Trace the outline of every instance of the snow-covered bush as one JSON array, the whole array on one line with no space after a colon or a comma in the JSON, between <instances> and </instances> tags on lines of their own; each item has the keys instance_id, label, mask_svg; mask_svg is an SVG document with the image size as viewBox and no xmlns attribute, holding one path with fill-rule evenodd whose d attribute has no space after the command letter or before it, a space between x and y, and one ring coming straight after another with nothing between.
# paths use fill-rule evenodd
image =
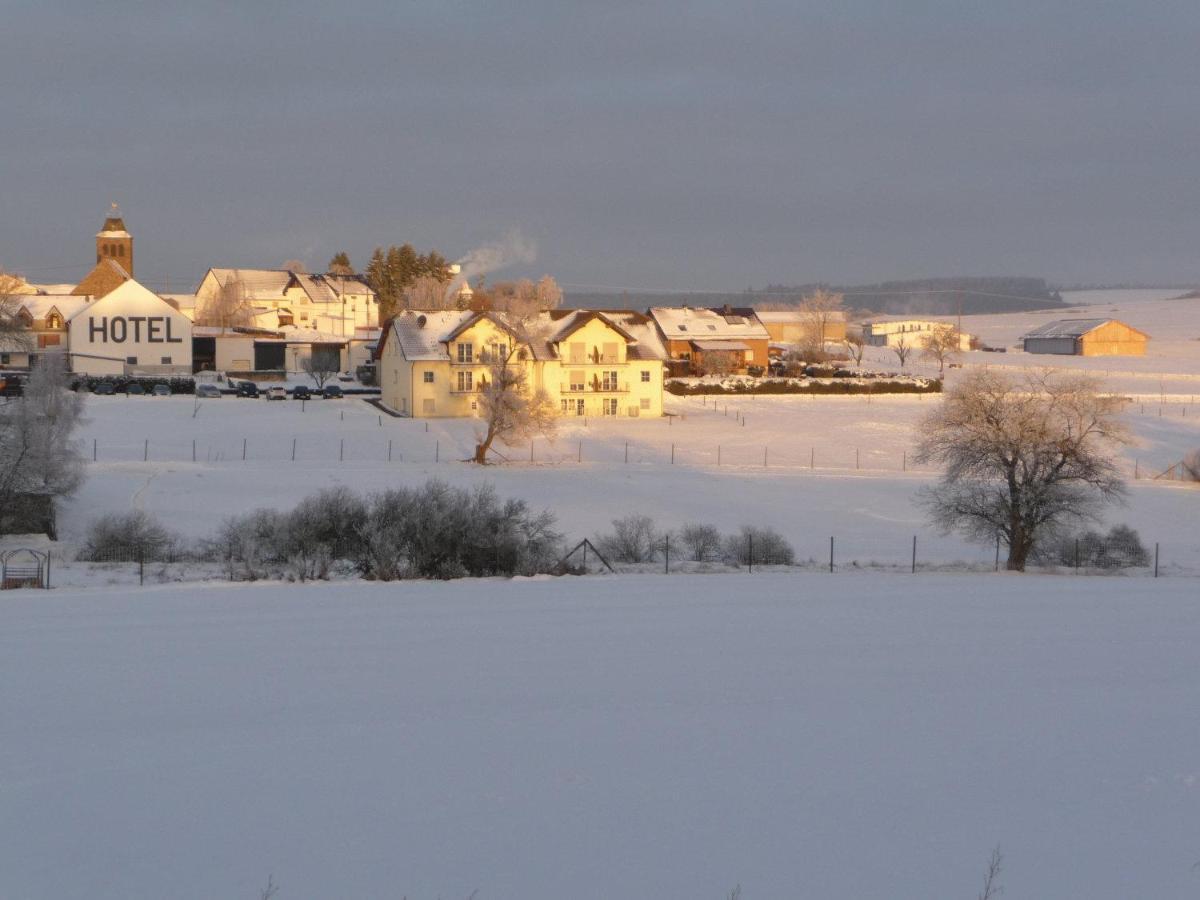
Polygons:
<instances>
[{"instance_id":1,"label":"snow-covered bush","mask_svg":"<svg viewBox=\"0 0 1200 900\"><path fill-rule=\"evenodd\" d=\"M1195 450L1185 456L1181 464L1183 480L1200 482L1200 450Z\"/></svg>"},{"instance_id":2,"label":"snow-covered bush","mask_svg":"<svg viewBox=\"0 0 1200 900\"><path fill-rule=\"evenodd\" d=\"M785 538L773 529L759 526L743 526L740 533L728 536L725 540L725 556L728 561L741 565L793 565L795 556L794 550Z\"/></svg>"},{"instance_id":3,"label":"snow-covered bush","mask_svg":"<svg viewBox=\"0 0 1200 900\"><path fill-rule=\"evenodd\" d=\"M646 515L632 514L612 521L613 531L607 534L597 536L594 541L598 549L610 562L633 563L653 562L658 556L662 545L662 536L655 531L653 519Z\"/></svg>"},{"instance_id":4,"label":"snow-covered bush","mask_svg":"<svg viewBox=\"0 0 1200 900\"><path fill-rule=\"evenodd\" d=\"M1046 553L1038 553L1037 561L1054 565L1107 569L1114 569L1149 566L1151 559L1150 553L1143 544L1137 531L1125 525L1118 525L1110 529L1106 535L1091 529L1077 535L1063 535L1050 545Z\"/></svg>"},{"instance_id":5,"label":"snow-covered bush","mask_svg":"<svg viewBox=\"0 0 1200 900\"><path fill-rule=\"evenodd\" d=\"M90 561L165 561L176 555L178 540L152 516L140 510L123 513L106 515L96 520L91 526L85 544L78 555L79 559Z\"/></svg>"},{"instance_id":6,"label":"snow-covered bush","mask_svg":"<svg viewBox=\"0 0 1200 900\"><path fill-rule=\"evenodd\" d=\"M276 537L279 541L278 555L286 557L292 574L301 580L327 578L333 561L350 558L358 544L367 518L367 507L361 498L345 487L325 489L301 501L284 519L282 528Z\"/></svg>"},{"instance_id":7,"label":"snow-covered bush","mask_svg":"<svg viewBox=\"0 0 1200 900\"><path fill-rule=\"evenodd\" d=\"M283 549L284 517L273 509L258 509L248 514L228 518L222 525L214 539L208 543L207 555L222 562L226 566L230 579L255 580L276 574L287 558Z\"/></svg>"},{"instance_id":8,"label":"snow-covered bush","mask_svg":"<svg viewBox=\"0 0 1200 900\"><path fill-rule=\"evenodd\" d=\"M703 562L719 559L721 555L722 543L722 537L718 529L714 525L695 523L684 524L679 533L679 538L688 556L692 561Z\"/></svg>"}]
</instances>

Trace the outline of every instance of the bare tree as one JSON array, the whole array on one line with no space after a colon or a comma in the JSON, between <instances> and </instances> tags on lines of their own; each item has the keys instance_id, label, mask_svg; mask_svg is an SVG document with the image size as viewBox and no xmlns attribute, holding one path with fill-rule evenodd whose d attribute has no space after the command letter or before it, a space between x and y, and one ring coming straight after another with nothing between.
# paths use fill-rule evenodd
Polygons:
<instances>
[{"instance_id":1,"label":"bare tree","mask_svg":"<svg viewBox=\"0 0 1200 900\"><path fill-rule=\"evenodd\" d=\"M536 283L528 279L520 279L514 282L498 282L491 289L489 295L492 309L507 312L519 319L531 319L539 312L560 307L564 294L555 280L550 275L545 275Z\"/></svg>"},{"instance_id":2,"label":"bare tree","mask_svg":"<svg viewBox=\"0 0 1200 900\"><path fill-rule=\"evenodd\" d=\"M223 330L251 325L252 319L251 311L245 297L245 286L243 280L236 275L231 275L224 284L218 284L215 290L201 301L197 306L196 324L205 326L218 327Z\"/></svg>"},{"instance_id":3,"label":"bare tree","mask_svg":"<svg viewBox=\"0 0 1200 900\"><path fill-rule=\"evenodd\" d=\"M0 268L0 350L22 352L33 348L32 335L19 315L22 303L20 299L25 282L20 276L5 272Z\"/></svg>"},{"instance_id":4,"label":"bare tree","mask_svg":"<svg viewBox=\"0 0 1200 900\"><path fill-rule=\"evenodd\" d=\"M328 354L311 352L307 356L303 357L300 364L303 372L312 378L317 389L322 390L329 379L338 373L339 367Z\"/></svg>"},{"instance_id":5,"label":"bare tree","mask_svg":"<svg viewBox=\"0 0 1200 900\"><path fill-rule=\"evenodd\" d=\"M958 354L960 345L959 331L952 324L936 325L924 338L922 344L922 354L925 358L936 361L939 366L939 374L943 373L946 361Z\"/></svg>"},{"instance_id":6,"label":"bare tree","mask_svg":"<svg viewBox=\"0 0 1200 900\"><path fill-rule=\"evenodd\" d=\"M431 275L424 275L416 278L408 288L406 294L408 308L425 310L448 309L455 308L456 297L447 295L445 281Z\"/></svg>"},{"instance_id":7,"label":"bare tree","mask_svg":"<svg viewBox=\"0 0 1200 900\"><path fill-rule=\"evenodd\" d=\"M832 292L823 288L819 288L803 298L799 307L808 332L806 344L822 350L830 332L830 322L841 320L844 296L840 293Z\"/></svg>"},{"instance_id":8,"label":"bare tree","mask_svg":"<svg viewBox=\"0 0 1200 900\"><path fill-rule=\"evenodd\" d=\"M907 361L913 350L913 346L909 344L906 335L901 333L895 343L889 344L889 347L897 357L901 369L903 369Z\"/></svg>"},{"instance_id":9,"label":"bare tree","mask_svg":"<svg viewBox=\"0 0 1200 900\"><path fill-rule=\"evenodd\" d=\"M854 334L848 334L842 343L857 367L861 367L866 345L860 335Z\"/></svg>"},{"instance_id":10,"label":"bare tree","mask_svg":"<svg viewBox=\"0 0 1200 900\"><path fill-rule=\"evenodd\" d=\"M492 445L497 440L506 443L526 439L535 435L552 436L556 428L556 412L545 390L531 388L528 382L525 365L519 357L518 341L514 341L504 357L494 363L479 390L478 398L479 410L485 424L484 428L476 433L476 446L473 461L479 464L487 464Z\"/></svg>"},{"instance_id":11,"label":"bare tree","mask_svg":"<svg viewBox=\"0 0 1200 900\"><path fill-rule=\"evenodd\" d=\"M82 416L84 397L70 389L64 360L56 355L47 355L34 367L19 399L0 408L0 510L11 508L20 495L39 495L53 499L71 495L83 480L83 461L73 436Z\"/></svg>"},{"instance_id":12,"label":"bare tree","mask_svg":"<svg viewBox=\"0 0 1200 900\"><path fill-rule=\"evenodd\" d=\"M722 547L722 537L718 529L713 525L690 523L683 526L680 532L680 539L686 548L691 559L698 562L713 560L720 558Z\"/></svg>"},{"instance_id":13,"label":"bare tree","mask_svg":"<svg viewBox=\"0 0 1200 900\"><path fill-rule=\"evenodd\" d=\"M1112 455L1114 446L1128 442L1128 431L1118 422L1119 400L1098 392L1096 383L1085 376L1029 375L1019 380L990 370L973 372L946 394L943 404L921 421L917 460L946 466L938 485L922 490L922 500L935 523L947 531L955 530L982 541L1002 540L1008 548L1007 569L1021 572L1038 541L1069 522L1092 518L1101 504L1122 499L1125 489Z\"/></svg>"},{"instance_id":14,"label":"bare tree","mask_svg":"<svg viewBox=\"0 0 1200 900\"><path fill-rule=\"evenodd\" d=\"M281 265L280 269L298 273L306 273L307 269L306 265L303 261L293 258L284 261Z\"/></svg>"},{"instance_id":15,"label":"bare tree","mask_svg":"<svg viewBox=\"0 0 1200 900\"><path fill-rule=\"evenodd\" d=\"M1000 852L999 845L992 851L985 874L984 884L982 892L978 895L977 900L994 900L1003 893L1003 887L999 884L999 879L1002 869L1003 858Z\"/></svg>"},{"instance_id":16,"label":"bare tree","mask_svg":"<svg viewBox=\"0 0 1200 900\"><path fill-rule=\"evenodd\" d=\"M1181 462L1184 480L1196 481L1200 482L1200 450L1195 450L1188 454Z\"/></svg>"}]
</instances>

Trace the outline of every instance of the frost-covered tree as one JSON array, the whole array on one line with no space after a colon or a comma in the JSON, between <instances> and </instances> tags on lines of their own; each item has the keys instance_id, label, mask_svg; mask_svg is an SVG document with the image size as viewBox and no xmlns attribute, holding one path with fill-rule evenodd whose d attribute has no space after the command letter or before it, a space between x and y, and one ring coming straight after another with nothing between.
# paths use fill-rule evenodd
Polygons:
<instances>
[{"instance_id":1,"label":"frost-covered tree","mask_svg":"<svg viewBox=\"0 0 1200 900\"><path fill-rule=\"evenodd\" d=\"M862 362L865 352L866 345L860 335L856 334L848 334L842 343L849 356L854 362L856 367L861 367Z\"/></svg>"},{"instance_id":2,"label":"frost-covered tree","mask_svg":"<svg viewBox=\"0 0 1200 900\"><path fill-rule=\"evenodd\" d=\"M906 335L902 333L897 338L895 342L888 346L896 356L902 370L905 366L914 349L913 345L909 343Z\"/></svg>"},{"instance_id":3,"label":"frost-covered tree","mask_svg":"<svg viewBox=\"0 0 1200 900\"><path fill-rule=\"evenodd\" d=\"M24 351L32 348L32 340L30 331L18 315L21 305L20 297L25 284L22 277L0 270L0 351Z\"/></svg>"},{"instance_id":4,"label":"frost-covered tree","mask_svg":"<svg viewBox=\"0 0 1200 900\"><path fill-rule=\"evenodd\" d=\"M1100 505L1122 499L1125 489L1113 456L1114 447L1128 441L1128 432L1118 420L1119 400L1099 392L1096 382L1085 376L1029 375L1019 379L993 371L974 371L948 392L942 404L921 421L917 460L942 464L945 470L938 484L921 492L923 502L937 526L988 542L998 538L1008 547L1007 568L1021 572L1039 540L1071 522L1093 518Z\"/></svg>"},{"instance_id":5,"label":"frost-covered tree","mask_svg":"<svg viewBox=\"0 0 1200 900\"><path fill-rule=\"evenodd\" d=\"M824 351L824 344L830 333L830 326L832 322L840 320L844 298L842 294L821 288L817 288L802 299L799 307L806 329L805 349L810 351L810 358Z\"/></svg>"},{"instance_id":6,"label":"frost-covered tree","mask_svg":"<svg viewBox=\"0 0 1200 900\"><path fill-rule=\"evenodd\" d=\"M692 561L703 562L717 559L721 556L722 537L717 527L709 524L690 523L684 525L679 532L679 537Z\"/></svg>"},{"instance_id":7,"label":"frost-covered tree","mask_svg":"<svg viewBox=\"0 0 1200 900\"><path fill-rule=\"evenodd\" d=\"M300 365L303 372L312 378L317 389L322 390L329 379L338 373L339 369L332 354L322 353L310 353L306 356L302 357Z\"/></svg>"},{"instance_id":8,"label":"frost-covered tree","mask_svg":"<svg viewBox=\"0 0 1200 900\"><path fill-rule=\"evenodd\" d=\"M45 355L31 373L22 396L0 407L0 510L11 510L17 506L17 497L40 496L48 498L51 503L57 498L70 496L83 480L83 461L74 433L81 419L85 400L83 395L70 390L65 364L57 355ZM5 526L10 530L18 530L20 523L9 523Z\"/></svg>"},{"instance_id":9,"label":"frost-covered tree","mask_svg":"<svg viewBox=\"0 0 1200 900\"><path fill-rule=\"evenodd\" d=\"M236 327L244 327L251 324L252 317L249 304L246 300L244 281L235 273L222 284L218 284L211 294L205 297L198 303L195 323L199 325L218 327L224 330Z\"/></svg>"},{"instance_id":10,"label":"frost-covered tree","mask_svg":"<svg viewBox=\"0 0 1200 900\"><path fill-rule=\"evenodd\" d=\"M488 455L495 441L510 443L538 436L553 437L557 422L556 412L546 392L532 387L528 382L525 364L517 357L520 351L515 340L506 356L492 365L478 393L479 412L484 424L476 433L476 446L473 461L480 464L488 464Z\"/></svg>"}]
</instances>

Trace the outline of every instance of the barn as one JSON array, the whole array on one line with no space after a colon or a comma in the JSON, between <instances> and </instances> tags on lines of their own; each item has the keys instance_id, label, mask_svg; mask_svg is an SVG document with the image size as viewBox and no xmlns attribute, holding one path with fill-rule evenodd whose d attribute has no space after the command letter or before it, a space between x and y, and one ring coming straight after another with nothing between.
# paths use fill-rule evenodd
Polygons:
<instances>
[{"instance_id":1,"label":"barn","mask_svg":"<svg viewBox=\"0 0 1200 900\"><path fill-rule=\"evenodd\" d=\"M1145 355L1148 335L1118 320L1098 318L1090 319L1081 318L1056 320L1045 324L1023 335L1022 339L1025 353L1091 356L1140 356Z\"/></svg>"}]
</instances>

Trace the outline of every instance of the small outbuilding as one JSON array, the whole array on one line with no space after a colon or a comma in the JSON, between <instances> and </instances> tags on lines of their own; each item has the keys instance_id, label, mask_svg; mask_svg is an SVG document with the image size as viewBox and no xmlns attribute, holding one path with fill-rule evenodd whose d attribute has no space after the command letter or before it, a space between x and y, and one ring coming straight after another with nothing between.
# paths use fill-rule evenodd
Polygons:
<instances>
[{"instance_id":1,"label":"small outbuilding","mask_svg":"<svg viewBox=\"0 0 1200 900\"><path fill-rule=\"evenodd\" d=\"M1029 353L1090 356L1141 356L1145 354L1149 335L1115 319L1089 318L1055 320L1045 324L1023 335L1022 339L1024 350Z\"/></svg>"}]
</instances>

